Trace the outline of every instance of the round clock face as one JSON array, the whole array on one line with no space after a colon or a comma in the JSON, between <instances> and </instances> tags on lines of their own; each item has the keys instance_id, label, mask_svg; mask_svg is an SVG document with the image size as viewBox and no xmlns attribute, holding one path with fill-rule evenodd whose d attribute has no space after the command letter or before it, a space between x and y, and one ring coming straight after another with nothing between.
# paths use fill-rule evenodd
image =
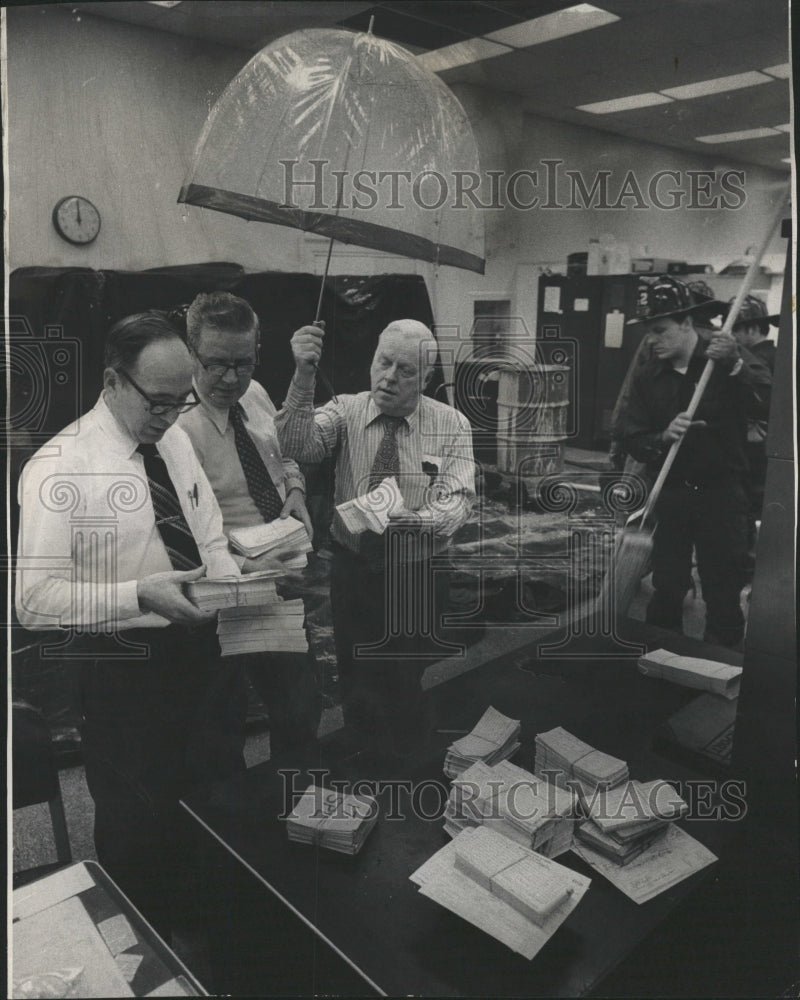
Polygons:
<instances>
[{"instance_id":1,"label":"round clock face","mask_svg":"<svg viewBox=\"0 0 800 1000\"><path fill-rule=\"evenodd\" d=\"M100 229L101 221L99 211L89 200L81 196L72 195L63 198L56 204L52 215L53 223L57 232L62 238L75 245L84 245L92 242L96 237Z\"/></svg>"}]
</instances>

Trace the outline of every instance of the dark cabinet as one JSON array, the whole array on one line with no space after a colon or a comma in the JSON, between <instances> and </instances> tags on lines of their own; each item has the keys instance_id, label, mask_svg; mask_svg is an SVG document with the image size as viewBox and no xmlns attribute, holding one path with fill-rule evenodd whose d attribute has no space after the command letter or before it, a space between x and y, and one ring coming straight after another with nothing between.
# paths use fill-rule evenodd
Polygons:
<instances>
[{"instance_id":1,"label":"dark cabinet","mask_svg":"<svg viewBox=\"0 0 800 1000\"><path fill-rule=\"evenodd\" d=\"M610 420L619 390L642 335L640 326L626 324L634 316L641 278L633 274L609 276L542 276L539 280L537 328L537 354L545 364L555 363L568 365L571 371L569 407L567 423L567 445L587 449L606 448L610 440Z\"/></svg>"}]
</instances>

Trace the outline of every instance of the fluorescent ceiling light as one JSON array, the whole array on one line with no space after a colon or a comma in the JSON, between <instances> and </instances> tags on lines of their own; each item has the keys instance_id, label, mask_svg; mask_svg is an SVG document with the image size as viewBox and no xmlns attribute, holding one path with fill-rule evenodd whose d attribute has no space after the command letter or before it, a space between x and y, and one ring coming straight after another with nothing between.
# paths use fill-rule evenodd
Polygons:
<instances>
[{"instance_id":1,"label":"fluorescent ceiling light","mask_svg":"<svg viewBox=\"0 0 800 1000\"><path fill-rule=\"evenodd\" d=\"M151 4L163 7L170 8L174 7L180 4L183 0L146 0Z\"/></svg>"},{"instance_id":2,"label":"fluorescent ceiling light","mask_svg":"<svg viewBox=\"0 0 800 1000\"><path fill-rule=\"evenodd\" d=\"M661 93L677 99L690 99L744 88L773 81L772 78L760 72L753 71L745 73L711 79L696 83L661 90Z\"/></svg>"},{"instance_id":3,"label":"fluorescent ceiling light","mask_svg":"<svg viewBox=\"0 0 800 1000\"><path fill-rule=\"evenodd\" d=\"M479 37L424 53L416 57L426 68L435 73L476 62L509 52L508 46L498 44L487 39Z\"/></svg>"},{"instance_id":4,"label":"fluorescent ceiling light","mask_svg":"<svg viewBox=\"0 0 800 1000\"><path fill-rule=\"evenodd\" d=\"M656 93L643 93L626 97L578 106L576 109L594 114L603 114L624 111L672 102L672 98Z\"/></svg>"},{"instance_id":5,"label":"fluorescent ceiling light","mask_svg":"<svg viewBox=\"0 0 800 1000\"><path fill-rule=\"evenodd\" d=\"M620 17L589 4L583 3L492 32L487 37L492 40L517 48L524 48L595 28L617 21Z\"/></svg>"},{"instance_id":6,"label":"fluorescent ceiling light","mask_svg":"<svg viewBox=\"0 0 800 1000\"><path fill-rule=\"evenodd\" d=\"M704 143L721 143L741 141L766 137L781 134L774 128L765 127L726 133L696 137L696 141Z\"/></svg>"},{"instance_id":7,"label":"fluorescent ceiling light","mask_svg":"<svg viewBox=\"0 0 800 1000\"><path fill-rule=\"evenodd\" d=\"M774 128L782 132L786 132L787 133L791 132L792 128L791 124L783 124L774 126Z\"/></svg>"},{"instance_id":8,"label":"fluorescent ceiling light","mask_svg":"<svg viewBox=\"0 0 800 1000\"><path fill-rule=\"evenodd\" d=\"M790 76L790 63L784 63L763 69L763 72L773 77L780 79L788 79Z\"/></svg>"},{"instance_id":9,"label":"fluorescent ceiling light","mask_svg":"<svg viewBox=\"0 0 800 1000\"><path fill-rule=\"evenodd\" d=\"M479 37L421 54L416 58L430 71L439 72L504 54L511 49L526 48L562 37L592 29L619 20L618 16L587 3L581 3L569 8L526 21Z\"/></svg>"}]
</instances>

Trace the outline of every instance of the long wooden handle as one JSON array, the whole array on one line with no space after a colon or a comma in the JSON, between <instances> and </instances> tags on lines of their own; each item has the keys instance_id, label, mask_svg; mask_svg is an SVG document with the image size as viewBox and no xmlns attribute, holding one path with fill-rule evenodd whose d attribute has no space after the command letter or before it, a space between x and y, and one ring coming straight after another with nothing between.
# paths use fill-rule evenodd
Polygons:
<instances>
[{"instance_id":1,"label":"long wooden handle","mask_svg":"<svg viewBox=\"0 0 800 1000\"><path fill-rule=\"evenodd\" d=\"M774 216L751 263L723 324L719 334L729 334L735 322L744 299L749 293L767 247L785 213L791 194L787 191ZM663 464L645 505L640 522L642 526L653 509L683 441L682 437L673 442ZM714 359L709 359L697 383L691 400L685 412L690 419L694 416L710 379L715 366Z\"/></svg>"}]
</instances>

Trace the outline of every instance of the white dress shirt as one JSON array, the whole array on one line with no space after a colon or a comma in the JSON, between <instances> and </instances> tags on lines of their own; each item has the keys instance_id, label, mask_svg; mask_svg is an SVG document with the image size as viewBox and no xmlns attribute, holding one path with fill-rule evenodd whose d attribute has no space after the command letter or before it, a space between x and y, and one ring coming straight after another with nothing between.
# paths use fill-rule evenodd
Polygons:
<instances>
[{"instance_id":1,"label":"white dress shirt","mask_svg":"<svg viewBox=\"0 0 800 1000\"><path fill-rule=\"evenodd\" d=\"M173 568L157 527L142 456L136 451L137 443L110 412L102 396L93 409L48 442L26 464L19 483L20 522L16 585L16 609L21 625L33 629L78 626L112 626L118 629L167 626L167 619L152 612L142 613L137 600L137 580ZM222 526L222 516L208 481L185 433L173 424L156 446L166 465L209 577L240 575L239 567L229 552Z\"/></svg>"},{"instance_id":2,"label":"white dress shirt","mask_svg":"<svg viewBox=\"0 0 800 1000\"><path fill-rule=\"evenodd\" d=\"M263 523L263 519L250 494L236 446L234 429L229 417L229 410L216 408L202 401L200 405L181 415L176 423L188 434L221 508L226 535L233 529ZM290 489L298 488L305 493L305 481L295 461L281 457L274 420L276 410L266 390L258 382L252 381L240 401L247 430L283 502Z\"/></svg>"}]
</instances>

